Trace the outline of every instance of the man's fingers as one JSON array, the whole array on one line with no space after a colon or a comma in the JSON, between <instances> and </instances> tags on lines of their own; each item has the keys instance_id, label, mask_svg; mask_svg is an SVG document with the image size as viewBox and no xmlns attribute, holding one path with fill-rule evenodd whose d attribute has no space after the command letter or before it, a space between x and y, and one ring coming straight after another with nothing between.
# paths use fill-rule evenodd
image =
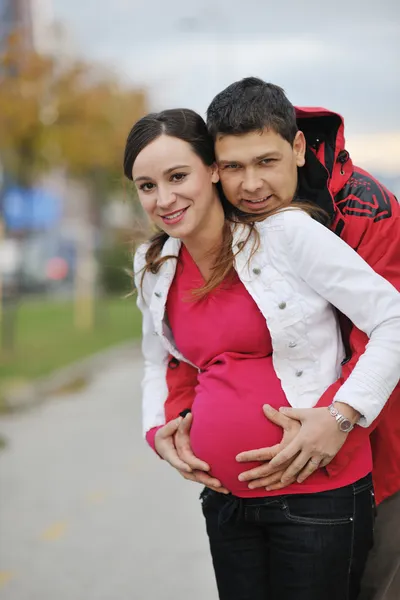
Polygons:
<instances>
[{"instance_id":1,"label":"man's fingers","mask_svg":"<svg viewBox=\"0 0 400 600\"><path fill-rule=\"evenodd\" d=\"M295 482L297 478L293 478L287 482L282 482L281 480L284 470L282 470L277 473L269 476L258 479L249 483L249 489L255 489L264 488L269 491L282 489Z\"/></svg>"},{"instance_id":2,"label":"man's fingers","mask_svg":"<svg viewBox=\"0 0 400 600\"><path fill-rule=\"evenodd\" d=\"M253 450L242 452L235 457L238 462L249 462L264 461L268 461L274 458L278 453L281 449L281 444L277 444L270 447Z\"/></svg>"},{"instance_id":3,"label":"man's fingers","mask_svg":"<svg viewBox=\"0 0 400 600\"><path fill-rule=\"evenodd\" d=\"M238 477L239 481L250 481L260 479L261 477L265 477L267 474L271 474L268 471L268 463L267 463L249 470L247 471L242 472Z\"/></svg>"},{"instance_id":4,"label":"man's fingers","mask_svg":"<svg viewBox=\"0 0 400 600\"><path fill-rule=\"evenodd\" d=\"M297 481L298 483L302 483L319 468L320 464L317 460L314 462L310 459L299 473L297 476Z\"/></svg>"},{"instance_id":5,"label":"man's fingers","mask_svg":"<svg viewBox=\"0 0 400 600\"><path fill-rule=\"evenodd\" d=\"M281 482L281 477L283 473L283 471L279 471L279 473L272 475L274 476L263 477L259 479L252 481L248 484L249 489L253 489L266 488L273 483L276 483Z\"/></svg>"},{"instance_id":6,"label":"man's fingers","mask_svg":"<svg viewBox=\"0 0 400 600\"><path fill-rule=\"evenodd\" d=\"M301 470L306 466L310 459L309 454L305 452L301 452L297 458L293 462L285 471L281 479L282 482L287 484L287 481L297 477ZM314 470L319 467L319 463L316 465L312 465L315 467Z\"/></svg>"},{"instance_id":7,"label":"man's fingers","mask_svg":"<svg viewBox=\"0 0 400 600\"><path fill-rule=\"evenodd\" d=\"M263 405L263 410L264 414L270 421L284 429L292 424L292 419L291 419L267 404Z\"/></svg>"},{"instance_id":8,"label":"man's fingers","mask_svg":"<svg viewBox=\"0 0 400 600\"><path fill-rule=\"evenodd\" d=\"M269 491L273 491L280 490L287 487L289 485L290 485L296 481L296 480L294 477L293 479L288 481L284 483L281 481L278 483L271 484L267 486L266 485L266 490Z\"/></svg>"},{"instance_id":9,"label":"man's fingers","mask_svg":"<svg viewBox=\"0 0 400 600\"><path fill-rule=\"evenodd\" d=\"M281 478L285 470L286 469L283 469L279 471L278 472L263 478L257 481L257 484L259 481L262 482L262 486L266 487L268 489L269 486L282 483L281 482Z\"/></svg>"},{"instance_id":10,"label":"man's fingers","mask_svg":"<svg viewBox=\"0 0 400 600\"><path fill-rule=\"evenodd\" d=\"M300 451L302 446L298 440L298 435L287 447L282 450L269 462L268 469L268 474L275 472L280 468L286 463L293 460Z\"/></svg>"},{"instance_id":11,"label":"man's fingers","mask_svg":"<svg viewBox=\"0 0 400 600\"><path fill-rule=\"evenodd\" d=\"M260 477L257 479L251 480L248 485L249 489L255 489L263 487L266 487L271 484L275 484L282 481L281 479L286 469L291 463L287 463L275 473L269 474L266 476Z\"/></svg>"}]
</instances>

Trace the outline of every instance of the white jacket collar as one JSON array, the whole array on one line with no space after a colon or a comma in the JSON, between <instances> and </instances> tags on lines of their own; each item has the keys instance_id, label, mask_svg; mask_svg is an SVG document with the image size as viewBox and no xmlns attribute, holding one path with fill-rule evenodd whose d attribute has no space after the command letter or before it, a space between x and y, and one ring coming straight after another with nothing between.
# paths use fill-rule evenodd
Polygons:
<instances>
[{"instance_id":1,"label":"white jacket collar","mask_svg":"<svg viewBox=\"0 0 400 600\"><path fill-rule=\"evenodd\" d=\"M252 245L251 239L246 243L248 235L248 227L243 224L231 225L233 234L232 247L233 253L237 256L234 262L236 270L244 275L244 270L249 261L251 255ZM176 272L177 261L173 260L166 260L160 268L154 292L156 296L163 290L169 290ZM181 240L177 238L169 237L165 243L161 252L161 258L169 256L174 256L178 257L182 244ZM260 231L264 224L264 221L255 225L256 230ZM241 245L245 244L242 250Z\"/></svg>"}]
</instances>

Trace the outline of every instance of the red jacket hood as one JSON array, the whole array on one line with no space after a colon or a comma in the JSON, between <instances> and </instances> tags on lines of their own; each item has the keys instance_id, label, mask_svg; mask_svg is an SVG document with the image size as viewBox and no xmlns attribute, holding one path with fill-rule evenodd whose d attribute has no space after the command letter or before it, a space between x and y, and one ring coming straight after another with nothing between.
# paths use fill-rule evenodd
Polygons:
<instances>
[{"instance_id":1,"label":"red jacket hood","mask_svg":"<svg viewBox=\"0 0 400 600\"><path fill-rule=\"evenodd\" d=\"M353 171L353 165L348 153L345 149L344 124L343 117L339 114L322 107L295 107L298 127L305 135L308 147L315 155L328 172L328 187L333 197L337 194L340 189L346 184Z\"/></svg>"}]
</instances>

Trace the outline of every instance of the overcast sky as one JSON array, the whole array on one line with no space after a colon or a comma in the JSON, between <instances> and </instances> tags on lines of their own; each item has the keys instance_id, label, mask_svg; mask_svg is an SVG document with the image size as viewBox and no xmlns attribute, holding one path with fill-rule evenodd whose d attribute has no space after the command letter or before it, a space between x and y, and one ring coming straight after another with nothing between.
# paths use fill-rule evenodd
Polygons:
<instances>
[{"instance_id":1,"label":"overcast sky","mask_svg":"<svg viewBox=\"0 0 400 600\"><path fill-rule=\"evenodd\" d=\"M203 115L212 96L234 80L250 75L255 75L283 86L292 102L301 105L325 106L341 113L345 116L348 142L352 155L389 172L400 172L400 0L388 0L345 0L325 2L318 0L213 0L53 0L54 17L65 25L73 41L74 50L109 65L128 83L144 85L149 89L151 108L186 106L197 110Z\"/></svg>"}]
</instances>

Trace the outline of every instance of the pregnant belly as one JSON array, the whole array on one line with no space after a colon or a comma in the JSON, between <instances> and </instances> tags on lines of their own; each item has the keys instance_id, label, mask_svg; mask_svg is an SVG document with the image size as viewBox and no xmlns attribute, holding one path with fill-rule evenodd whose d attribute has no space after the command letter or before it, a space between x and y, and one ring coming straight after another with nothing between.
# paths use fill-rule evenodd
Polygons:
<instances>
[{"instance_id":1,"label":"pregnant belly","mask_svg":"<svg viewBox=\"0 0 400 600\"><path fill-rule=\"evenodd\" d=\"M289 405L273 369L271 359L246 359L236 362L234 366L220 363L200 376L196 397L192 407L193 419L191 431L191 444L195 455L208 463L211 468L211 474L220 480L231 493L240 496L250 495L247 483L238 481L239 474L261 463L238 463L235 457L240 452L274 445L282 440L282 429L269 421L264 415L262 407L266 402L276 408Z\"/></svg>"}]
</instances>

